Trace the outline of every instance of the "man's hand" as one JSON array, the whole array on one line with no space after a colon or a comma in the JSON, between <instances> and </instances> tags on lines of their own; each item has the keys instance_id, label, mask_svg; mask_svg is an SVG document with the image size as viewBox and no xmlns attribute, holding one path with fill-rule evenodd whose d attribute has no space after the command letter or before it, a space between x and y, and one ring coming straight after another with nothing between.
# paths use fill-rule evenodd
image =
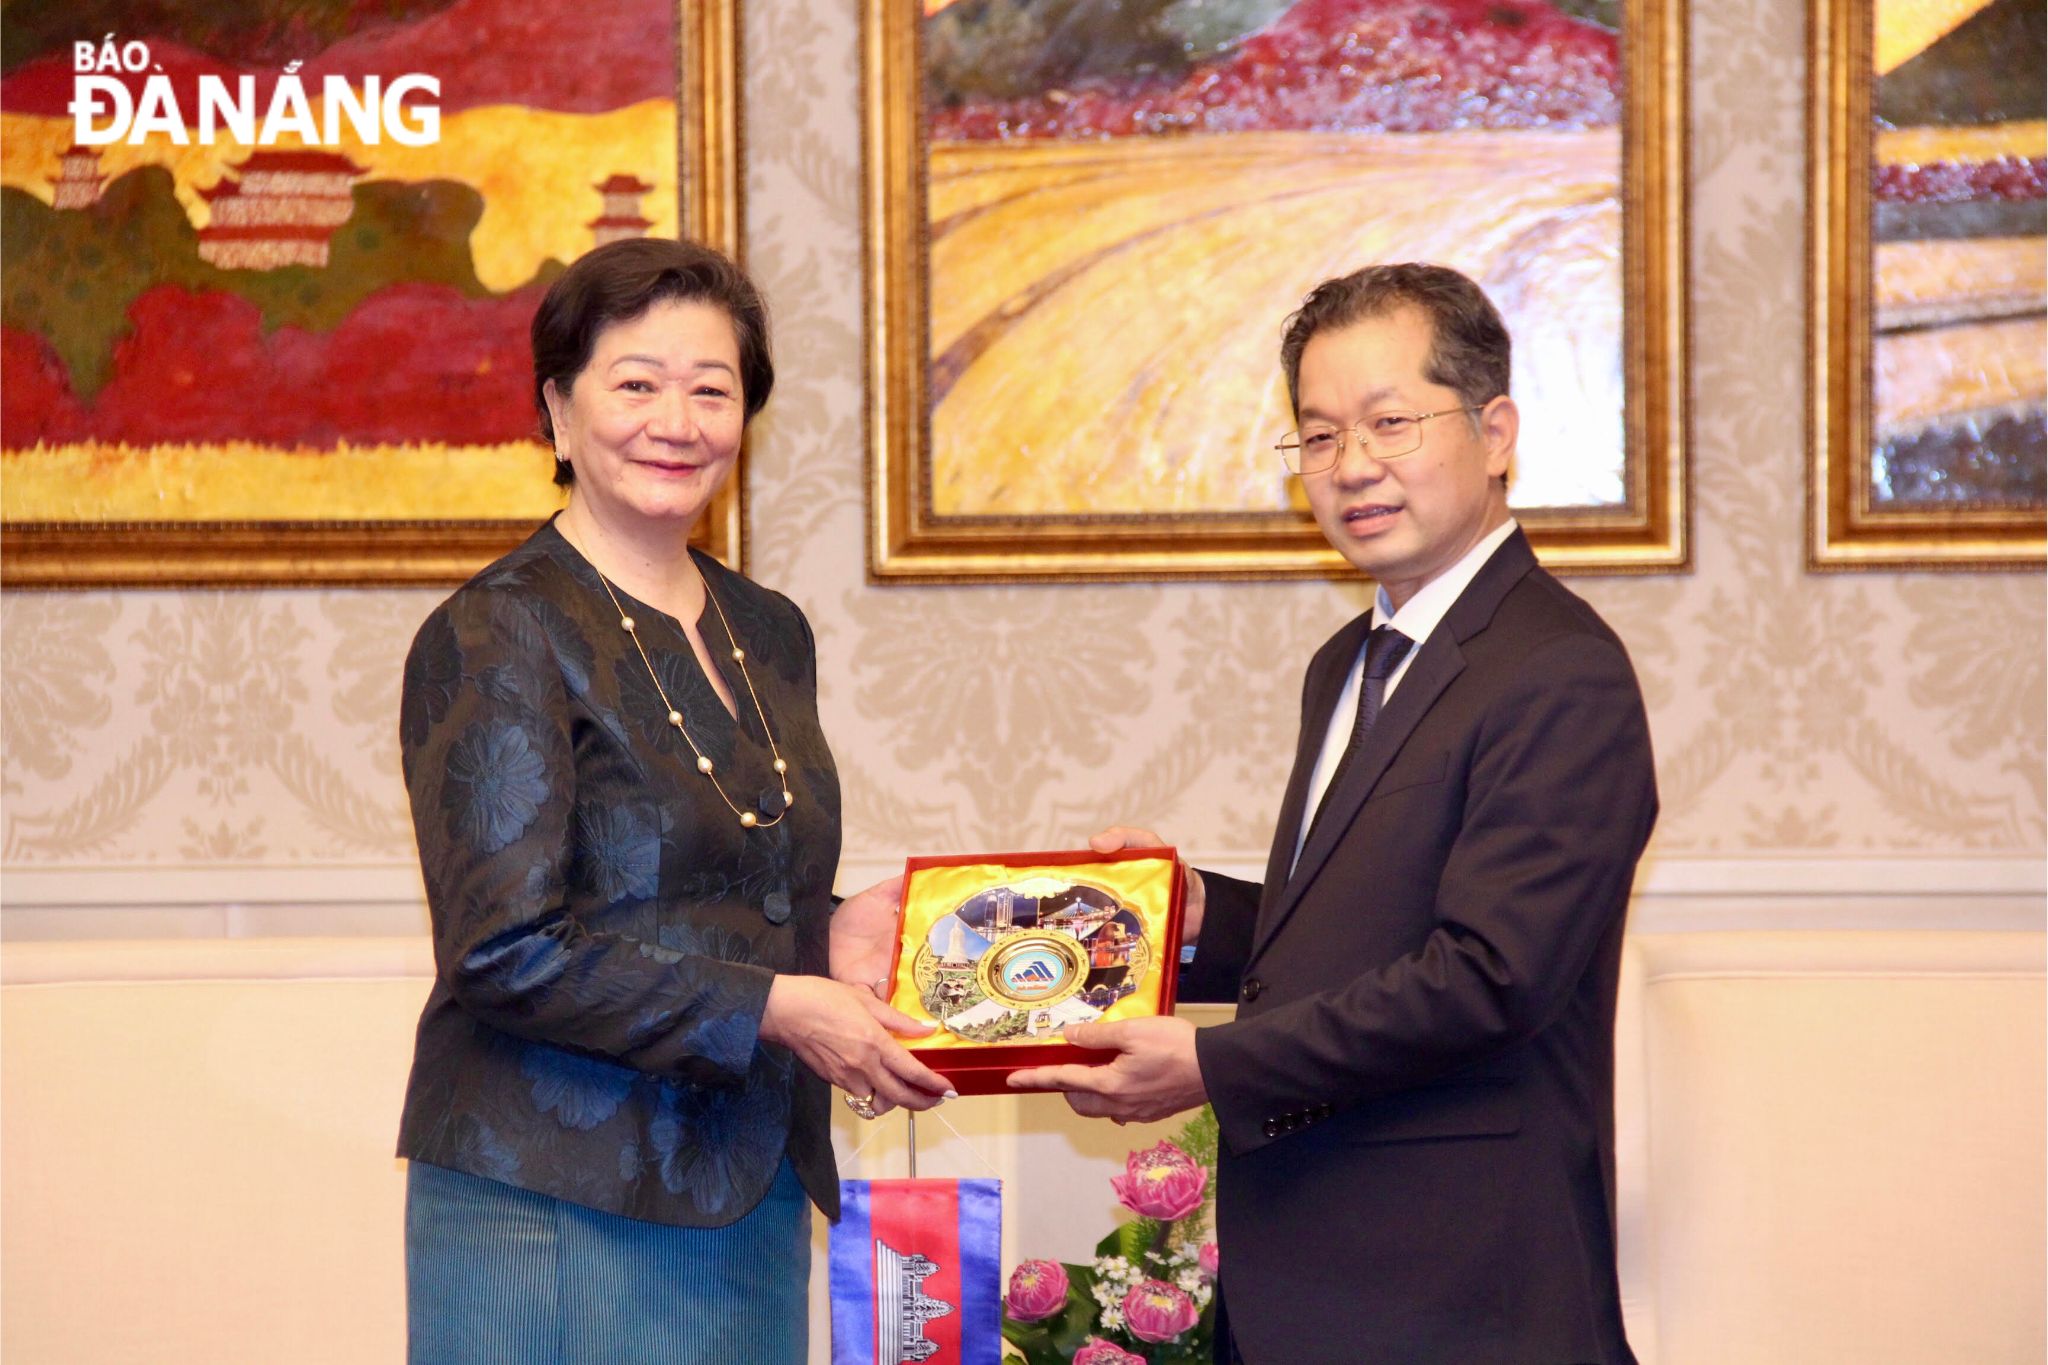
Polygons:
<instances>
[{"instance_id":1,"label":"man's hand","mask_svg":"<svg viewBox=\"0 0 2048 1365\"><path fill-rule=\"evenodd\" d=\"M1028 1069L1011 1074L1007 1083L1014 1089L1064 1091L1073 1110L1084 1117L1108 1117L1120 1122L1151 1122L1201 1105L1208 1099L1197 1061L1194 1024L1167 1016L1073 1024L1062 1033L1066 1040L1080 1047L1115 1051L1119 1056L1102 1066L1064 1065Z\"/></svg>"},{"instance_id":2,"label":"man's hand","mask_svg":"<svg viewBox=\"0 0 2048 1365\"><path fill-rule=\"evenodd\" d=\"M1152 831L1137 827L1113 826L1092 836L1089 841L1090 848L1099 853L1107 853L1126 848L1150 848L1169 847L1168 842ZM1182 939L1183 946L1195 942L1199 937L1205 906L1205 886L1199 873L1191 866L1183 864L1184 880Z\"/></svg>"},{"instance_id":3,"label":"man's hand","mask_svg":"<svg viewBox=\"0 0 2048 1365\"><path fill-rule=\"evenodd\" d=\"M865 989L886 1001L888 997L887 980L893 962L898 930L903 877L899 874L847 898L832 912L829 937L829 975L835 980Z\"/></svg>"}]
</instances>

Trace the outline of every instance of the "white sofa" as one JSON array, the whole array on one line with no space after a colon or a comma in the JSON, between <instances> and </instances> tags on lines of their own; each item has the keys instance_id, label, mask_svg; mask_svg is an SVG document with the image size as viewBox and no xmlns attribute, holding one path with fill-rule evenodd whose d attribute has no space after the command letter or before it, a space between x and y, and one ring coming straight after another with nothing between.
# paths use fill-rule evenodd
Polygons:
<instances>
[{"instance_id":1,"label":"white sofa","mask_svg":"<svg viewBox=\"0 0 2048 1365\"><path fill-rule=\"evenodd\" d=\"M1887 1362L2038 1362L2044 1360L2044 936L2036 933L1839 932L1640 935L1629 944L1618 1033L1623 1282L1632 1338L1645 1365L1883 1365ZM403 1358L402 1167L390 1154L416 1016L432 968L423 940L254 940L9 944L0 960L0 1354L13 1365L125 1362L374 1362ZM1108 1226L1107 1175L1149 1131L1080 1124L1056 1100L989 1099L947 1106L958 1133L929 1149L924 1174L968 1174L985 1161L1009 1181L1007 1253L1076 1256ZM879 1175L897 1137L841 1119L849 1173ZM822 1320L814 1312L813 1359L828 1358Z\"/></svg>"},{"instance_id":2,"label":"white sofa","mask_svg":"<svg viewBox=\"0 0 2048 1365\"><path fill-rule=\"evenodd\" d=\"M2044 1119L2044 936L2035 933L1837 932L1638 935L1627 952L1617 1032L1617 1107L1624 1295L1632 1341L1646 1365L1991 1365L2043 1361L2048 1279Z\"/></svg>"}]
</instances>

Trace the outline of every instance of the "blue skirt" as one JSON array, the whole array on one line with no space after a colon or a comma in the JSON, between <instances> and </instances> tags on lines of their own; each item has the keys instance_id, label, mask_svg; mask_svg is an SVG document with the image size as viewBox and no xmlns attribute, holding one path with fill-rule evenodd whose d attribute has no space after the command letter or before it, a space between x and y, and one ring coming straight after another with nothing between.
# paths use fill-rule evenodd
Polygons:
<instances>
[{"instance_id":1,"label":"blue skirt","mask_svg":"<svg viewBox=\"0 0 2048 1365\"><path fill-rule=\"evenodd\" d=\"M603 1213L507 1184L415 1161L409 1164L406 1219L409 1361L416 1365L756 1365L803 1365L807 1354L810 1203L787 1159L763 1202L733 1225L715 1229L682 1228Z\"/></svg>"}]
</instances>

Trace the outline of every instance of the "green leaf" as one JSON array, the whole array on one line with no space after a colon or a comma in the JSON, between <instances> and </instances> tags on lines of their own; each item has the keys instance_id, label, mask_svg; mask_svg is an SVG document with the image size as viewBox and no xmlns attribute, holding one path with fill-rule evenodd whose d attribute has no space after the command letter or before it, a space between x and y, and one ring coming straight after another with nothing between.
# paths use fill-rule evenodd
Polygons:
<instances>
[{"instance_id":1,"label":"green leaf","mask_svg":"<svg viewBox=\"0 0 2048 1365\"><path fill-rule=\"evenodd\" d=\"M1092 1296L1093 1274L1070 1265L1070 1284L1068 1301L1064 1312L1057 1317L1045 1320L1053 1345L1065 1353L1059 1359L1068 1361L1089 1336L1098 1330L1097 1319L1099 1308Z\"/></svg>"},{"instance_id":2,"label":"green leaf","mask_svg":"<svg viewBox=\"0 0 2048 1365\"><path fill-rule=\"evenodd\" d=\"M1001 1332L1004 1339L1022 1349L1028 1356L1034 1349L1050 1345L1049 1338L1041 1323L1024 1323L1011 1318L1006 1313L1001 1320Z\"/></svg>"},{"instance_id":3,"label":"green leaf","mask_svg":"<svg viewBox=\"0 0 2048 1365\"><path fill-rule=\"evenodd\" d=\"M1136 1218L1119 1225L1097 1245L1097 1256L1120 1256L1138 1264L1142 1253L1153 1245L1159 1233L1160 1225L1157 1221L1145 1218Z\"/></svg>"},{"instance_id":4,"label":"green leaf","mask_svg":"<svg viewBox=\"0 0 2048 1365\"><path fill-rule=\"evenodd\" d=\"M1071 1353L1062 1353L1052 1340L1043 1323L1021 1323L1005 1316L1002 1325L1004 1339L1020 1352L1027 1365L1062 1365L1071 1358Z\"/></svg>"},{"instance_id":5,"label":"green leaf","mask_svg":"<svg viewBox=\"0 0 2048 1365\"><path fill-rule=\"evenodd\" d=\"M1182 1128L1173 1141L1195 1161L1210 1172L1199 1206L1179 1221L1175 1230L1176 1240L1182 1244L1199 1244L1207 1230L1215 1193L1217 1160L1220 1146L1220 1127L1212 1107L1204 1105Z\"/></svg>"}]
</instances>

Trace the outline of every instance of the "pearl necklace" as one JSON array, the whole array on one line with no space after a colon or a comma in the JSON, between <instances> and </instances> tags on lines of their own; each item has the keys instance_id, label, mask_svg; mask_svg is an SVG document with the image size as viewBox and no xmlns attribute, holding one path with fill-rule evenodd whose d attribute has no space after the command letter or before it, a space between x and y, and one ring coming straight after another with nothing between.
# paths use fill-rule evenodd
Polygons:
<instances>
[{"instance_id":1,"label":"pearl necklace","mask_svg":"<svg viewBox=\"0 0 2048 1365\"><path fill-rule=\"evenodd\" d=\"M685 728L683 715L669 700L644 646L638 636L635 621L625 610L608 579L599 571L598 576L619 615L621 627L632 641L667 712L667 721L679 732L694 754L696 768L711 781L720 798L735 815L743 828L769 828L779 823L793 806L794 798L788 787L787 764L781 755L745 662L745 651L739 646L721 607L706 580L703 585L706 596L717 613L728 640L733 644L730 656L738 665L759 718L773 758L773 768L781 783L782 808L772 819L762 820L753 810L744 810L734 804L716 777L712 758L703 752Z\"/></svg>"}]
</instances>

